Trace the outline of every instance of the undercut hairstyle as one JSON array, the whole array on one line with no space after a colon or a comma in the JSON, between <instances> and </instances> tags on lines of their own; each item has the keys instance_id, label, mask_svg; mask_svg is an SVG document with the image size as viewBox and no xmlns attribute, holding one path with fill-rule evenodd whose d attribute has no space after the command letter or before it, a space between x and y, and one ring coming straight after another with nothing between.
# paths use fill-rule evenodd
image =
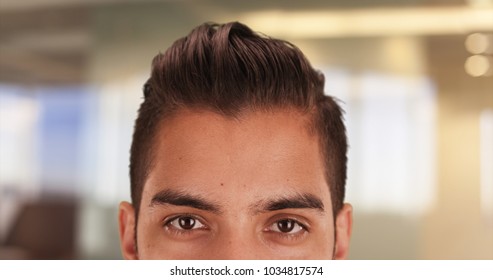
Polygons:
<instances>
[{"instance_id":1,"label":"undercut hairstyle","mask_svg":"<svg viewBox=\"0 0 493 280\"><path fill-rule=\"evenodd\" d=\"M343 206L345 192L347 156L347 138L341 109L334 98L324 94L324 76L313 68L307 59L297 47L287 41L271 38L254 32L246 25L236 22L222 24L205 23L193 29L189 35L176 41L164 54L159 54L153 59L151 75L144 87L144 100L140 107L135 125L131 149L130 166L131 196L137 219L145 182L153 166L156 143L156 137L160 125L166 125L166 119L182 108L209 110L227 117L236 117L243 112L252 111L271 111L280 109L297 110L308 117L307 129L318 137L324 163L326 180L330 190L334 218Z\"/></svg>"}]
</instances>

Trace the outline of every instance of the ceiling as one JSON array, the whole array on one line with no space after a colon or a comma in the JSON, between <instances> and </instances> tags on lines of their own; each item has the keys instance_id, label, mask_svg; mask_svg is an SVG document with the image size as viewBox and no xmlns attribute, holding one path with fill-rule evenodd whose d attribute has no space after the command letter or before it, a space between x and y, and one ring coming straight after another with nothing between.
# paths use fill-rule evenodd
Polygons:
<instances>
[{"instance_id":1,"label":"ceiling","mask_svg":"<svg viewBox=\"0 0 493 280\"><path fill-rule=\"evenodd\" d=\"M151 6L155 5L166 11L166 7L180 7L181 11L196 10L183 18L189 18L206 11L211 19L221 15L250 15L255 12L272 11L294 12L299 11L351 11L356 9L360 11L382 8L389 8L397 10L404 10L408 8L439 7L443 8L452 7L465 7L472 4L478 6L485 5L491 7L493 1L485 0L466 1L462 0L385 0L367 1L363 0L353 1L317 1L313 0L305 1L284 0L270 1L229 1L225 0L215 1L170 0L166 1L143 0L2 0L0 4L0 83L45 84L65 84L84 83L87 79L87 73L92 52L98 45L94 21L95 17L123 6L132 8L141 5Z\"/></svg>"}]
</instances>

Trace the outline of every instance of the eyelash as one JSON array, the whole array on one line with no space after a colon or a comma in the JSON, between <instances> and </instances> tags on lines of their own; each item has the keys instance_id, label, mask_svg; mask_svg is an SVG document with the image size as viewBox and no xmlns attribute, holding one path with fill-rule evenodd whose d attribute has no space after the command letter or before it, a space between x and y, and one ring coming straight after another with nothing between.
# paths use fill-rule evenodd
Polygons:
<instances>
[{"instance_id":1,"label":"eyelash","mask_svg":"<svg viewBox=\"0 0 493 280\"><path fill-rule=\"evenodd\" d=\"M291 241L295 241L300 239L304 237L308 232L309 234L309 227L305 224L301 222L297 219L291 218L283 218L281 219L277 219L273 222L269 224L269 225L264 231L272 235L275 235L277 238L284 239ZM268 229L273 226L277 226L276 224L282 221L287 221L285 220L289 220L295 223L295 226L297 226L301 227L301 231L300 229L299 232L291 233L285 233L280 231L276 231L270 230Z\"/></svg>"},{"instance_id":2,"label":"eyelash","mask_svg":"<svg viewBox=\"0 0 493 280\"><path fill-rule=\"evenodd\" d=\"M207 229L207 227L203 220L196 216L192 214L181 214L179 215L172 216L168 218L166 218L163 222L163 227L172 233L177 235L181 235L192 234L197 230L203 230ZM195 220L204 225L204 228L196 229L181 229L174 226L170 224L180 218L190 218Z\"/></svg>"},{"instance_id":3,"label":"eyelash","mask_svg":"<svg viewBox=\"0 0 493 280\"><path fill-rule=\"evenodd\" d=\"M291 241L295 241L300 239L304 237L309 232L309 228L306 224L301 222L295 218L279 218L269 224L263 231L269 234L278 237L276 238L285 239ZM195 233L199 230L207 230L208 228L205 222L200 218L195 215L186 213L186 214L175 215L164 219L163 223L163 227L171 233L175 235L190 235ZM190 218L195 220L202 224L205 228L191 229L182 229L170 224L173 222L181 218ZM280 222L288 220L295 223L295 227L296 226L302 227L299 231L294 233L286 233L279 231L269 230L270 227L275 226Z\"/></svg>"}]
</instances>

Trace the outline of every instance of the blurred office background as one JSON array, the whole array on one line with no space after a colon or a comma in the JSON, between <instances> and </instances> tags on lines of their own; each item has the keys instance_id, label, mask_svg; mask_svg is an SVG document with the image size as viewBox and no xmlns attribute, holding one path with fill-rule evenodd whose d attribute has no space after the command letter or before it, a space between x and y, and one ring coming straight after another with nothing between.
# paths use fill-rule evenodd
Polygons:
<instances>
[{"instance_id":1,"label":"blurred office background","mask_svg":"<svg viewBox=\"0 0 493 280\"><path fill-rule=\"evenodd\" d=\"M133 122L142 97L142 86L149 73L151 58L204 21L226 22L238 20L263 33L291 41L302 49L314 66L325 73L327 94L334 95L344 102L350 145L347 199L354 207L354 230L350 259L493 259L493 0L356 0L352 1L294 0L261 1L125 0L0 0L0 258L120 259L117 223L117 207L120 200L129 200L128 159Z\"/></svg>"}]
</instances>

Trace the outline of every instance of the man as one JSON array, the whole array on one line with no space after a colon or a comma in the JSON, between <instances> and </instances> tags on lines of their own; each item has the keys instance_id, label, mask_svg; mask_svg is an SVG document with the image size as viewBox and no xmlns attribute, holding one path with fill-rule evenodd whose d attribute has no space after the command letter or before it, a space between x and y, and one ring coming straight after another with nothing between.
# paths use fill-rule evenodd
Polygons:
<instances>
[{"instance_id":1,"label":"man","mask_svg":"<svg viewBox=\"0 0 493 280\"><path fill-rule=\"evenodd\" d=\"M344 259L347 255L352 222L352 207L344 202L347 142L341 109L331 97L324 95L324 76L314 70L299 49L287 42L258 35L242 24L235 22L222 25L204 24L194 29L187 37L179 39L163 54L158 55L153 59L151 76L144 87L144 97L135 126L131 150L130 169L132 203L122 202L119 209L120 235L123 256L127 259Z\"/></svg>"}]
</instances>

